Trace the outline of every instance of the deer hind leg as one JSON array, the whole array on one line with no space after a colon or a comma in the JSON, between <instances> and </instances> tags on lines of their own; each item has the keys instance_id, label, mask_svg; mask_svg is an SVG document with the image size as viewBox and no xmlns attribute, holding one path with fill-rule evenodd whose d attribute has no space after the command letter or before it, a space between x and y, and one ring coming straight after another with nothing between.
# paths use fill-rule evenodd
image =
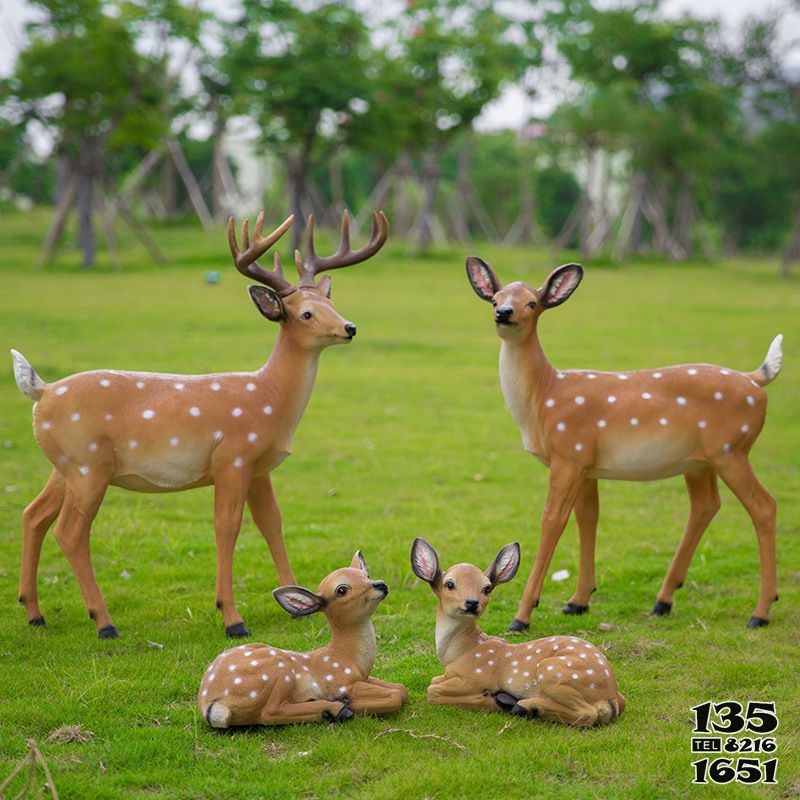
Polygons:
<instances>
[{"instance_id":1,"label":"deer hind leg","mask_svg":"<svg viewBox=\"0 0 800 800\"><path fill-rule=\"evenodd\" d=\"M587 702L578 690L562 684L554 684L550 687L544 688L538 696L520 700L517 704L531 716L536 716L548 721L552 721L575 726L588 727L599 723L612 721L618 714L618 708L606 701L591 704Z\"/></svg>"},{"instance_id":2,"label":"deer hind leg","mask_svg":"<svg viewBox=\"0 0 800 800\"><path fill-rule=\"evenodd\" d=\"M95 623L99 639L116 638L120 635L109 614L102 594L94 575L90 551L90 535L92 523L102 502L107 486L105 480L99 479L91 483L75 485L68 483L63 504L55 527L54 536L69 561L80 587L89 616Z\"/></svg>"},{"instance_id":3,"label":"deer hind leg","mask_svg":"<svg viewBox=\"0 0 800 800\"><path fill-rule=\"evenodd\" d=\"M590 596L596 590L595 571L595 549L597 526L599 515L598 481L594 479L585 479L575 502L574 512L579 530L580 552L578 583L575 592L562 610L564 614L579 615L588 611Z\"/></svg>"},{"instance_id":4,"label":"deer hind leg","mask_svg":"<svg viewBox=\"0 0 800 800\"><path fill-rule=\"evenodd\" d=\"M39 608L37 578L40 555L44 537L61 510L64 500L66 488L66 482L62 474L54 469L42 491L23 511L23 536L19 591L19 602L25 606L29 625L42 626L46 623Z\"/></svg>"},{"instance_id":5,"label":"deer hind leg","mask_svg":"<svg viewBox=\"0 0 800 800\"><path fill-rule=\"evenodd\" d=\"M282 523L280 511L274 492L269 475L253 478L248 494L247 502L254 521L266 542L277 570L279 580L282 585L296 585L296 580L289 561L282 532Z\"/></svg>"},{"instance_id":6,"label":"deer hind leg","mask_svg":"<svg viewBox=\"0 0 800 800\"><path fill-rule=\"evenodd\" d=\"M685 474L685 479L690 501L690 511L685 530L658 594L652 613L658 616L668 615L672 608L674 592L682 586L695 551L705 531L720 507L720 500L716 474L713 468L709 467Z\"/></svg>"},{"instance_id":7,"label":"deer hind leg","mask_svg":"<svg viewBox=\"0 0 800 800\"><path fill-rule=\"evenodd\" d=\"M761 627L768 624L771 605L777 598L776 553L776 503L773 497L756 478L746 457L727 456L722 458L714 465L720 476L740 501L751 517L758 541L761 575L759 601L753 614L747 623L747 627Z\"/></svg>"},{"instance_id":8,"label":"deer hind leg","mask_svg":"<svg viewBox=\"0 0 800 800\"><path fill-rule=\"evenodd\" d=\"M244 637L252 635L235 606L233 591L233 557L235 545L240 530L244 505L248 490L250 478L247 468L229 465L215 474L215 528L217 555L216 607L222 612L226 635L230 637Z\"/></svg>"},{"instance_id":9,"label":"deer hind leg","mask_svg":"<svg viewBox=\"0 0 800 800\"><path fill-rule=\"evenodd\" d=\"M548 493L542 516L540 541L534 564L525 587L515 618L509 626L510 631L520 631L528 628L532 609L538 605L545 576L558 541L562 534L584 481L582 468L571 463L557 463L551 463Z\"/></svg>"}]
</instances>

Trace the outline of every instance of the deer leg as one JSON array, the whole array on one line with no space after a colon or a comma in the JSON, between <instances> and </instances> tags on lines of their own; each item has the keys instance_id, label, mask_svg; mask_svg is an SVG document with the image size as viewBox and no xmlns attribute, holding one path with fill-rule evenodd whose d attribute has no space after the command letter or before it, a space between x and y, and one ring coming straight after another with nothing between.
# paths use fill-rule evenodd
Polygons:
<instances>
[{"instance_id":1,"label":"deer leg","mask_svg":"<svg viewBox=\"0 0 800 800\"><path fill-rule=\"evenodd\" d=\"M716 474L713 468L707 467L684 475L690 500L690 512L684 533L657 596L656 602L653 608L653 614L660 616L669 614L672 608L674 592L682 586L695 551L705 531L720 507L720 500Z\"/></svg>"},{"instance_id":2,"label":"deer leg","mask_svg":"<svg viewBox=\"0 0 800 800\"><path fill-rule=\"evenodd\" d=\"M261 724L273 725L325 721L345 721L351 719L355 714L344 704L338 701L314 700L305 702L295 703L286 702L279 704L266 706L261 713Z\"/></svg>"},{"instance_id":3,"label":"deer leg","mask_svg":"<svg viewBox=\"0 0 800 800\"><path fill-rule=\"evenodd\" d=\"M526 711L528 716L539 717L544 720L584 727L593 726L598 720L598 710L578 695L573 697L566 692L555 699L542 695L533 698L523 699L518 702L518 706Z\"/></svg>"},{"instance_id":4,"label":"deer leg","mask_svg":"<svg viewBox=\"0 0 800 800\"><path fill-rule=\"evenodd\" d=\"M57 517L64 501L66 483L62 474L54 469L42 491L23 511L23 538L19 590L19 602L25 606L29 625L44 626L45 622L39 607L37 580L39 560L43 541L48 530Z\"/></svg>"},{"instance_id":5,"label":"deer leg","mask_svg":"<svg viewBox=\"0 0 800 800\"><path fill-rule=\"evenodd\" d=\"M583 483L583 469L575 464L551 462L550 477L547 499L543 510L540 541L534 564L525 587L515 618L509 626L510 631L520 631L528 628L532 609L538 604L545 576L553 555L557 543L565 527Z\"/></svg>"},{"instance_id":6,"label":"deer leg","mask_svg":"<svg viewBox=\"0 0 800 800\"><path fill-rule=\"evenodd\" d=\"M240 530L244 505L250 481L250 474L247 468L228 465L215 473L214 479L215 487L215 528L217 556L216 606L222 613L226 636L231 637L243 637L252 635L235 606L233 591L233 557L235 545Z\"/></svg>"},{"instance_id":7,"label":"deer leg","mask_svg":"<svg viewBox=\"0 0 800 800\"><path fill-rule=\"evenodd\" d=\"M278 573L279 582L283 585L296 585L296 580L289 561L282 532L282 523L280 511L274 492L269 474L253 478L248 494L247 501L252 517L268 546Z\"/></svg>"},{"instance_id":8,"label":"deer leg","mask_svg":"<svg viewBox=\"0 0 800 800\"><path fill-rule=\"evenodd\" d=\"M564 614L579 615L588 611L590 596L596 590L595 573L595 551L596 535L599 512L598 481L594 479L585 479L576 498L574 512L579 530L580 553L578 581L575 592L562 610Z\"/></svg>"},{"instance_id":9,"label":"deer leg","mask_svg":"<svg viewBox=\"0 0 800 800\"><path fill-rule=\"evenodd\" d=\"M353 712L367 714L382 714L389 713L399 710L407 698L407 692L404 687L398 684L390 685L382 685L371 680L357 682L347 687L347 696L349 700L349 706Z\"/></svg>"},{"instance_id":10,"label":"deer leg","mask_svg":"<svg viewBox=\"0 0 800 800\"><path fill-rule=\"evenodd\" d=\"M460 676L444 677L444 680L431 684L427 689L428 702L432 704L450 705L470 710L486 710L495 712L500 710L500 706L489 692L483 693L475 693L472 683L468 685Z\"/></svg>"},{"instance_id":11,"label":"deer leg","mask_svg":"<svg viewBox=\"0 0 800 800\"><path fill-rule=\"evenodd\" d=\"M380 679L372 677L366 679L367 683L386 688L399 691L403 694L403 702L408 701L408 691L406 686L400 683L384 681Z\"/></svg>"},{"instance_id":12,"label":"deer leg","mask_svg":"<svg viewBox=\"0 0 800 800\"><path fill-rule=\"evenodd\" d=\"M719 475L740 501L751 517L757 536L760 560L761 576L759 601L753 614L747 623L747 627L760 627L768 624L771 604L777 599L776 553L776 503L773 497L756 478L746 457L738 458L730 456L722 458L714 465Z\"/></svg>"},{"instance_id":13,"label":"deer leg","mask_svg":"<svg viewBox=\"0 0 800 800\"><path fill-rule=\"evenodd\" d=\"M56 540L69 561L80 587L89 616L95 623L100 639L118 638L119 634L109 614L103 596L94 576L90 550L90 539L91 525L102 502L107 486L106 482L96 482L92 485L81 486L77 489L69 482L66 488L64 502L57 520L54 532Z\"/></svg>"}]
</instances>

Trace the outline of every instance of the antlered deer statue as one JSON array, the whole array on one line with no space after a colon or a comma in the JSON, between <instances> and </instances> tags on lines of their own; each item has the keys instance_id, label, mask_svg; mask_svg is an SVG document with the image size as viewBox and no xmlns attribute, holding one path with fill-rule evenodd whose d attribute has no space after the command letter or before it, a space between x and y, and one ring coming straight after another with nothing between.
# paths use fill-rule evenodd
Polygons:
<instances>
[{"instance_id":1,"label":"antlered deer statue","mask_svg":"<svg viewBox=\"0 0 800 800\"><path fill-rule=\"evenodd\" d=\"M16 381L24 395L35 400L33 422L36 440L54 467L45 488L23 513L23 544L19 597L31 625L45 625L38 603L37 572L43 538L56 517L55 537L71 564L100 639L119 636L94 576L90 555L90 527L110 484L141 492L179 491L214 484L215 492L214 518L217 549L216 601L228 636L246 636L250 633L235 605L232 584L232 560L245 502L267 543L282 583L295 583L282 535L280 513L269 475L290 453L293 436L312 391L321 351L328 346L352 341L357 326L339 316L330 300L330 277L315 278L320 272L363 262L379 251L388 236L388 223L383 213L374 212L370 242L356 251L350 249L348 216L344 213L339 250L330 257L318 257L313 246L313 216L308 219L304 255L294 252L300 281L294 286L284 276L277 253L274 270L263 269L256 261L294 224L292 215L267 237L262 236L263 213L258 216L251 245L246 219L242 229L243 251L239 250L231 217L228 232L230 248L238 271L262 285L249 286L249 294L261 314L281 327L269 361L257 372L181 375L105 370L77 373L50 384L44 382L20 353L12 350Z\"/></svg>"},{"instance_id":2,"label":"antlered deer statue","mask_svg":"<svg viewBox=\"0 0 800 800\"><path fill-rule=\"evenodd\" d=\"M540 545L511 630L527 629L532 609L538 604L545 576L555 548L573 508L579 529L580 555L577 590L564 608L564 614L584 614L595 586L594 554L598 513L598 478L644 481L684 474L690 500L690 513L686 529L659 592L652 613L663 616L671 611L675 589L681 588L698 542L720 505L716 476L721 477L749 512L757 535L761 567L760 596L747 627L767 626L771 603L776 600L775 501L754 475L747 457L764 423L768 396L763 388L779 374L782 358L780 334L773 340L763 364L750 374L702 363L623 372L554 369L538 341L537 324L542 313L567 301L584 276L579 264L567 264L554 270L539 289L518 281L503 287L491 267L479 257L469 257L466 263L469 280L478 297L492 303L495 328L500 339L500 382L506 404L520 429L525 449L550 469L549 488L543 512Z\"/></svg>"}]
</instances>

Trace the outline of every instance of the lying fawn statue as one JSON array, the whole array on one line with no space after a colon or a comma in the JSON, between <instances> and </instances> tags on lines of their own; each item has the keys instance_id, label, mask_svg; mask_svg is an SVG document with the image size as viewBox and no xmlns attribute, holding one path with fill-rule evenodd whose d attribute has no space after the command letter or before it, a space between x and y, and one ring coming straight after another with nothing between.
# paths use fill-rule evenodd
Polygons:
<instances>
[{"instance_id":1,"label":"lying fawn statue","mask_svg":"<svg viewBox=\"0 0 800 800\"><path fill-rule=\"evenodd\" d=\"M274 590L273 595L280 605L293 616L306 616L321 610L328 619L332 636L328 645L307 653L296 652L258 643L245 644L222 652L208 668L201 682L198 699L200 711L211 727L224 728L242 725L265 724L272 725L326 720L346 721L356 713L383 714L398 710L409 697L403 684L386 682L370 676L376 656L376 641L371 617L389 591L385 582L371 580L361 552L357 551L349 567L336 570L323 579L316 593L298 586L283 586Z\"/></svg>"},{"instance_id":2,"label":"lying fawn statue","mask_svg":"<svg viewBox=\"0 0 800 800\"><path fill-rule=\"evenodd\" d=\"M614 721L625 709L625 699L619 692L611 666L602 652L589 642L570 636L556 636L515 644L484 634L476 624L486 607L493 587L513 579L519 566L520 548L516 542L503 547L485 571L464 562L441 572L437 553L429 543L417 537L411 551L412 569L418 577L429 583L439 601L435 631L437 655L445 668L444 675L434 677L428 689L428 702L473 710L508 711L516 715L534 717L580 726L590 726Z\"/></svg>"}]
</instances>

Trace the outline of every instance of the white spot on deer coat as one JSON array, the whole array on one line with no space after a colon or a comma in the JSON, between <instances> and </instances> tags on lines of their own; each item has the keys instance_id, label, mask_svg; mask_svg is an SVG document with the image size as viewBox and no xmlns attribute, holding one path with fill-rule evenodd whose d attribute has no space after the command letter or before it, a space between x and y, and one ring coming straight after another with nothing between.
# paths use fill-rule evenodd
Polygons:
<instances>
[{"instance_id":1,"label":"white spot on deer coat","mask_svg":"<svg viewBox=\"0 0 800 800\"><path fill-rule=\"evenodd\" d=\"M715 400L721 400L723 396L721 392L718 391L713 394Z\"/></svg>"},{"instance_id":2,"label":"white spot on deer coat","mask_svg":"<svg viewBox=\"0 0 800 800\"><path fill-rule=\"evenodd\" d=\"M268 405L263 407L263 413L267 415L272 415L273 411L272 407Z\"/></svg>"},{"instance_id":3,"label":"white spot on deer coat","mask_svg":"<svg viewBox=\"0 0 800 800\"><path fill-rule=\"evenodd\" d=\"M110 380L104 378L99 381L100 386L105 387L103 388L111 386L110 385Z\"/></svg>"},{"instance_id":4,"label":"white spot on deer coat","mask_svg":"<svg viewBox=\"0 0 800 800\"><path fill-rule=\"evenodd\" d=\"M615 396L611 395L612 396L608 396L607 401L611 404L615 403L617 398Z\"/></svg>"},{"instance_id":5,"label":"white spot on deer coat","mask_svg":"<svg viewBox=\"0 0 800 800\"><path fill-rule=\"evenodd\" d=\"M86 475L90 472L90 469L88 465L83 465L79 467L79 470L81 474Z\"/></svg>"},{"instance_id":6,"label":"white spot on deer coat","mask_svg":"<svg viewBox=\"0 0 800 800\"><path fill-rule=\"evenodd\" d=\"M630 424L633 426L637 426L639 422L640 421L636 418L631 418L630 420Z\"/></svg>"},{"instance_id":7,"label":"white spot on deer coat","mask_svg":"<svg viewBox=\"0 0 800 800\"><path fill-rule=\"evenodd\" d=\"M151 419L155 416L155 412L150 409L146 410L142 412L142 417L145 419Z\"/></svg>"},{"instance_id":8,"label":"white spot on deer coat","mask_svg":"<svg viewBox=\"0 0 800 800\"><path fill-rule=\"evenodd\" d=\"M247 437L248 441L252 442L256 441L258 437L256 433L254 432L250 432Z\"/></svg>"},{"instance_id":9,"label":"white spot on deer coat","mask_svg":"<svg viewBox=\"0 0 800 800\"><path fill-rule=\"evenodd\" d=\"M607 423L606 422L606 421L602 419L597 421L597 427L601 428L605 428Z\"/></svg>"},{"instance_id":10,"label":"white spot on deer coat","mask_svg":"<svg viewBox=\"0 0 800 800\"><path fill-rule=\"evenodd\" d=\"M698 423L698 427L701 429L703 429L707 427L707 422L704 420L700 420Z\"/></svg>"},{"instance_id":11,"label":"white spot on deer coat","mask_svg":"<svg viewBox=\"0 0 800 800\"><path fill-rule=\"evenodd\" d=\"M130 449L134 449L137 447L138 443L136 440L130 440L128 444Z\"/></svg>"},{"instance_id":12,"label":"white spot on deer coat","mask_svg":"<svg viewBox=\"0 0 800 800\"><path fill-rule=\"evenodd\" d=\"M676 398L676 402L680 405L686 405L687 401L685 397L680 396Z\"/></svg>"},{"instance_id":13,"label":"white spot on deer coat","mask_svg":"<svg viewBox=\"0 0 800 800\"><path fill-rule=\"evenodd\" d=\"M136 387L139 389L143 389L145 385L143 381L139 381L136 383Z\"/></svg>"},{"instance_id":14,"label":"white spot on deer coat","mask_svg":"<svg viewBox=\"0 0 800 800\"><path fill-rule=\"evenodd\" d=\"M545 404L548 408L552 408L554 406L555 402L553 398L548 398Z\"/></svg>"},{"instance_id":15,"label":"white spot on deer coat","mask_svg":"<svg viewBox=\"0 0 800 800\"><path fill-rule=\"evenodd\" d=\"M643 392L641 395L642 399L648 400L652 398L652 395L648 392Z\"/></svg>"},{"instance_id":16,"label":"white spot on deer coat","mask_svg":"<svg viewBox=\"0 0 800 800\"><path fill-rule=\"evenodd\" d=\"M251 382L246 385L246 389L251 392L255 391L256 387L256 385L255 384Z\"/></svg>"},{"instance_id":17,"label":"white spot on deer coat","mask_svg":"<svg viewBox=\"0 0 800 800\"><path fill-rule=\"evenodd\" d=\"M190 408L189 413L193 416L197 417L201 413L199 408L195 406L194 406Z\"/></svg>"},{"instance_id":18,"label":"white spot on deer coat","mask_svg":"<svg viewBox=\"0 0 800 800\"><path fill-rule=\"evenodd\" d=\"M559 422L556 426L557 430L560 431L564 431L566 428L566 424L563 422Z\"/></svg>"},{"instance_id":19,"label":"white spot on deer coat","mask_svg":"<svg viewBox=\"0 0 800 800\"><path fill-rule=\"evenodd\" d=\"M70 417L71 421L76 422L80 420L80 414L76 412L70 415L72 416Z\"/></svg>"},{"instance_id":20,"label":"white spot on deer coat","mask_svg":"<svg viewBox=\"0 0 800 800\"><path fill-rule=\"evenodd\" d=\"M240 417L242 413L242 409L238 407L235 407L231 412L234 417Z\"/></svg>"},{"instance_id":21,"label":"white spot on deer coat","mask_svg":"<svg viewBox=\"0 0 800 800\"><path fill-rule=\"evenodd\" d=\"M583 405L585 402L585 398L582 396L576 396L574 402L578 405Z\"/></svg>"},{"instance_id":22,"label":"white spot on deer coat","mask_svg":"<svg viewBox=\"0 0 800 800\"><path fill-rule=\"evenodd\" d=\"M687 370L687 374L692 375L692 376L696 375L698 371L694 368L691 368Z\"/></svg>"},{"instance_id":23,"label":"white spot on deer coat","mask_svg":"<svg viewBox=\"0 0 800 800\"><path fill-rule=\"evenodd\" d=\"M219 391L221 387L219 383L218 382L215 382L211 383L210 388L214 391Z\"/></svg>"},{"instance_id":24,"label":"white spot on deer coat","mask_svg":"<svg viewBox=\"0 0 800 800\"><path fill-rule=\"evenodd\" d=\"M668 424L668 420L665 418L661 418L659 421L662 426L666 426Z\"/></svg>"},{"instance_id":25,"label":"white spot on deer coat","mask_svg":"<svg viewBox=\"0 0 800 800\"><path fill-rule=\"evenodd\" d=\"M656 372L652 374L652 376L653 378L658 380L659 379L662 377L662 373L660 372Z\"/></svg>"}]
</instances>

